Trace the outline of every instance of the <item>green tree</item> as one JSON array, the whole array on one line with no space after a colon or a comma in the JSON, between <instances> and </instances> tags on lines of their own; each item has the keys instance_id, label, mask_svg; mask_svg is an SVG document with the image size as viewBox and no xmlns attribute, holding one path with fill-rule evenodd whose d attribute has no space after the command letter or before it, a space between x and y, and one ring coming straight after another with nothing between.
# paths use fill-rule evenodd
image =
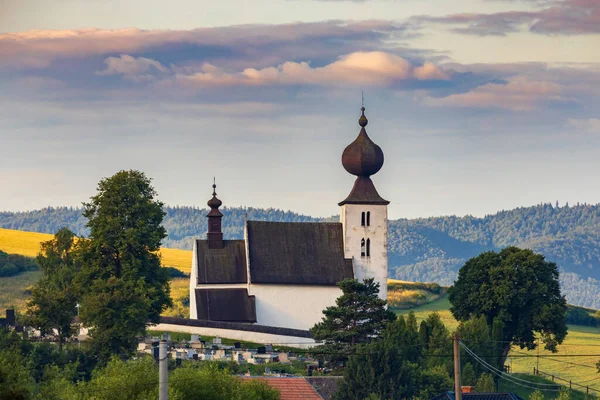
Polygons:
<instances>
[{"instance_id":1,"label":"green tree","mask_svg":"<svg viewBox=\"0 0 600 400\"><path fill-rule=\"evenodd\" d=\"M495 384L493 376L489 373L483 373L479 378L476 384L476 391L479 392L484 393L488 393L495 392Z\"/></svg>"},{"instance_id":2,"label":"green tree","mask_svg":"<svg viewBox=\"0 0 600 400\"><path fill-rule=\"evenodd\" d=\"M110 352L126 358L134 351L137 337L144 334L147 323L158 323L162 310L171 305L168 270L162 269L158 252L162 240L167 234L161 223L164 215L163 203L156 199L156 193L144 173L137 171L121 171L111 177L101 180L98 186L98 192L89 203L84 203L83 215L88 218L89 239L82 243L82 271L78 276L84 290L81 306L81 318L83 323L90 328L90 334L96 351L105 359Z\"/></svg>"},{"instance_id":3,"label":"green tree","mask_svg":"<svg viewBox=\"0 0 600 400\"><path fill-rule=\"evenodd\" d=\"M470 362L466 362L462 369L461 380L462 385L467 386L475 386L477 382L477 374L473 366Z\"/></svg>"},{"instance_id":4,"label":"green tree","mask_svg":"<svg viewBox=\"0 0 600 400\"><path fill-rule=\"evenodd\" d=\"M512 344L518 344L523 348L534 349L536 345L536 332L540 334L547 349L555 351L557 344L561 344L567 334L567 327L565 322L566 302L560 291L558 269L555 263L546 261L543 256L527 249L508 247L497 253L492 251L483 253L467 261L460 271L456 282L449 290L449 299L452 305L451 310L455 318L460 321L466 321L473 316L485 316L488 325L492 326L497 319L504 343L499 365L503 365Z\"/></svg>"},{"instance_id":5,"label":"green tree","mask_svg":"<svg viewBox=\"0 0 600 400\"><path fill-rule=\"evenodd\" d=\"M78 247L75 234L66 228L62 228L55 235L53 239L41 244L41 252L36 259L42 274L41 278L33 288L31 297L28 303L28 323L46 333L52 333L56 331L61 352L64 341L72 336L76 329L73 319L76 315L77 290L74 284L74 279L79 269L78 258Z\"/></svg>"},{"instance_id":6,"label":"green tree","mask_svg":"<svg viewBox=\"0 0 600 400\"><path fill-rule=\"evenodd\" d=\"M528 398L528 400L544 400L544 395L540 390L536 390L530 394Z\"/></svg>"},{"instance_id":7,"label":"green tree","mask_svg":"<svg viewBox=\"0 0 600 400\"><path fill-rule=\"evenodd\" d=\"M388 324L379 339L370 343L359 345L355 354L351 356L344 371L344 378L336 395L337 399L364 399L370 397L383 399L430 398L444 391L451 389L452 381L442 359L437 365L430 365L423 353L424 344L419 333L414 315L411 313L406 319L402 315L395 321ZM430 357L438 359L442 357Z\"/></svg>"},{"instance_id":8,"label":"green tree","mask_svg":"<svg viewBox=\"0 0 600 400\"><path fill-rule=\"evenodd\" d=\"M570 400L571 398L571 392L569 389L565 388L560 388L558 393L557 400Z\"/></svg>"},{"instance_id":9,"label":"green tree","mask_svg":"<svg viewBox=\"0 0 600 400\"><path fill-rule=\"evenodd\" d=\"M323 311L324 316L321 322L317 323L310 331L315 340L325 342L315 350L322 352L322 358L335 362L347 360L348 355L353 353L356 345L368 342L379 336L387 323L396 319L395 313L385 308L387 302L378 297L379 289L379 284L375 282L373 278L365 279L362 283L355 279L347 279L337 284L343 293L336 301L336 305L328 307Z\"/></svg>"},{"instance_id":10,"label":"green tree","mask_svg":"<svg viewBox=\"0 0 600 400\"><path fill-rule=\"evenodd\" d=\"M225 400L233 399L246 400L276 400L280 398L279 391L270 387L265 381L254 379L241 379L231 375L230 371L218 369L215 364L210 364L206 367L202 367L198 368L198 363L184 365L182 368L178 368L169 375L170 398L183 400L188 399Z\"/></svg>"}]
</instances>

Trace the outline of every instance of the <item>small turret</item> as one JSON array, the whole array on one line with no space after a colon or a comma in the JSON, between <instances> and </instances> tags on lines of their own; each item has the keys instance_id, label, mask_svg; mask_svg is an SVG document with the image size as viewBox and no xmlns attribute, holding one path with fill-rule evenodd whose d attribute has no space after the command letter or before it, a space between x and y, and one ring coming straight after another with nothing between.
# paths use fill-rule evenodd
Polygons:
<instances>
[{"instance_id":1,"label":"small turret","mask_svg":"<svg viewBox=\"0 0 600 400\"><path fill-rule=\"evenodd\" d=\"M213 185L213 197L206 203L211 209L207 215L208 221L207 241L208 241L208 249L222 249L224 246L222 228L222 220L223 214L218 210L222 203L223 202L216 197L216 184L214 180Z\"/></svg>"}]
</instances>

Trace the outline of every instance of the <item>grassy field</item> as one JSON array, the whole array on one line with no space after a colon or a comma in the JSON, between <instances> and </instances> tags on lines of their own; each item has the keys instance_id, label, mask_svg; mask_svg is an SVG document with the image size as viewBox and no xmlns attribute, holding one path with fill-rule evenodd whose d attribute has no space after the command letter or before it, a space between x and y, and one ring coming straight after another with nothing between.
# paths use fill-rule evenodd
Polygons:
<instances>
[{"instance_id":1,"label":"grassy field","mask_svg":"<svg viewBox=\"0 0 600 400\"><path fill-rule=\"evenodd\" d=\"M538 365L538 350L531 351L523 350L516 345L512 350L507 361L511 368L511 372L525 374L532 374L534 367L547 374L562 378L566 381L556 381L559 383L568 385L569 380L600 391L600 375L595 365L600 359L600 328L569 325L569 333L563 344L558 346L558 353L554 354L540 348ZM458 327L458 323L454 318L449 310L450 304L446 295L437 301L408 310L397 311L397 315L405 315L412 311L419 322L424 319L432 312L438 312L443 322L449 329L454 330ZM547 398L551 398L549 393Z\"/></svg>"},{"instance_id":2,"label":"grassy field","mask_svg":"<svg viewBox=\"0 0 600 400\"><path fill-rule=\"evenodd\" d=\"M4 278L0 278L0 317L4 317L4 312L6 309L13 308L21 312L25 310L26 300L30 297L26 290L28 287L36 283L40 276L40 271L28 271L13 277Z\"/></svg>"},{"instance_id":3,"label":"grassy field","mask_svg":"<svg viewBox=\"0 0 600 400\"><path fill-rule=\"evenodd\" d=\"M0 278L0 316L6 308L14 308L20 312L24 311L27 297L26 288L36 283L39 278L39 272L35 271L20 274L14 277ZM48 234L4 229L0 229L0 250L12 254L18 254L35 258L39 252L41 243L52 239L54 235ZM162 265L176 268L186 273L190 272L191 268L192 252L176 249L162 248L160 252ZM171 297L176 300L187 295L189 291L189 280L185 278L173 279L171 286Z\"/></svg>"},{"instance_id":4,"label":"grassy field","mask_svg":"<svg viewBox=\"0 0 600 400\"><path fill-rule=\"evenodd\" d=\"M409 309L433 302L444 296L447 289L436 284L418 283L402 281L401 280L389 279L387 284L388 294L388 303L391 309L396 311L405 309Z\"/></svg>"},{"instance_id":5,"label":"grassy field","mask_svg":"<svg viewBox=\"0 0 600 400\"><path fill-rule=\"evenodd\" d=\"M41 242L47 241L52 239L54 235L41 233L12 230L4 229L0 228L0 250L12 254L18 254L31 257L35 257L39 252ZM163 248L160 250L162 261L162 265L174 267L184 272L189 273L191 268L192 252L178 249Z\"/></svg>"}]
</instances>

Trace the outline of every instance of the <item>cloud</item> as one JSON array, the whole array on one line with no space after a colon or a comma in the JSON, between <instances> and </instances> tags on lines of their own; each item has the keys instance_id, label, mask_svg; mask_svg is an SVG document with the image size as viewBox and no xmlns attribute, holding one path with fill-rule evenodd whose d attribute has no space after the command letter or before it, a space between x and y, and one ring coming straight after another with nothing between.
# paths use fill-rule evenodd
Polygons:
<instances>
[{"instance_id":1,"label":"cloud","mask_svg":"<svg viewBox=\"0 0 600 400\"><path fill-rule=\"evenodd\" d=\"M414 17L415 21L447 24L458 26L452 30L459 33L480 36L503 36L509 33L517 32L525 28L534 33L553 35L567 35L600 34L600 2L596 0L559 0L561 1L532 2L542 6L539 10L529 11L511 11L486 14L480 13L466 13L456 14L439 17L424 16Z\"/></svg>"},{"instance_id":2,"label":"cloud","mask_svg":"<svg viewBox=\"0 0 600 400\"><path fill-rule=\"evenodd\" d=\"M133 28L114 30L90 29L55 31L34 31L0 34L0 68L25 69L43 69L66 60L72 63L99 56L113 56L123 54L156 60L164 65L163 57L176 64L199 62L219 63L232 62L227 66L236 67L235 63L252 64L257 68L280 63L288 60L309 59L323 63L343 54L366 48L382 51L389 40L406 36L409 29L407 25L390 21L368 20L359 22L349 21L329 21L272 25L244 25L193 29L184 31L164 30L142 30Z\"/></svg>"},{"instance_id":3,"label":"cloud","mask_svg":"<svg viewBox=\"0 0 600 400\"><path fill-rule=\"evenodd\" d=\"M411 79L424 80L448 80L448 76L442 69L430 63L415 67L408 61L403 58L393 54L377 51L372 52L356 52L343 56L331 63L321 67L313 67L307 62L297 62L287 61L276 67L268 67L260 69L247 68L240 72L229 72L210 64L205 64L200 71L189 75L178 75L177 80L201 86L255 86L278 85L319 85L323 86L338 85L356 85L389 86L399 81Z\"/></svg>"},{"instance_id":4,"label":"cloud","mask_svg":"<svg viewBox=\"0 0 600 400\"><path fill-rule=\"evenodd\" d=\"M592 118L588 119L568 119L567 126L580 130L593 133L600 133L600 119L596 118Z\"/></svg>"},{"instance_id":5,"label":"cloud","mask_svg":"<svg viewBox=\"0 0 600 400\"><path fill-rule=\"evenodd\" d=\"M562 90L558 84L549 82L531 81L521 78L517 78L505 84L489 83L478 87L466 93L455 94L441 98L436 98L428 97L423 100L424 104L431 106L442 107L494 108L504 109L514 111L526 111L535 109L542 103L549 100L562 101L566 100L560 96Z\"/></svg>"},{"instance_id":6,"label":"cloud","mask_svg":"<svg viewBox=\"0 0 600 400\"><path fill-rule=\"evenodd\" d=\"M106 69L99 71L96 74L100 76L121 75L130 78L149 80L152 80L152 72L168 73L170 70L157 61L142 57L133 57L129 55L122 54L120 57L110 57L105 60L107 66Z\"/></svg>"}]
</instances>

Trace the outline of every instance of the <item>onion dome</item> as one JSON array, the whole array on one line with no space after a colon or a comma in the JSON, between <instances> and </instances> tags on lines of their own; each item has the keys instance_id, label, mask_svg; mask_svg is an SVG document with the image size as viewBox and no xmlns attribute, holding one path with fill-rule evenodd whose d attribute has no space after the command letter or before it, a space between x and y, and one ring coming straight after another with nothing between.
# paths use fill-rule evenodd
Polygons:
<instances>
[{"instance_id":1,"label":"onion dome","mask_svg":"<svg viewBox=\"0 0 600 400\"><path fill-rule=\"evenodd\" d=\"M222 205L222 201L216 197L216 185L214 182L212 186L213 187L213 191L212 196L213 196L207 203L207 204L211 209L208 214L208 216L222 216L222 213L217 209Z\"/></svg>"},{"instance_id":2,"label":"onion dome","mask_svg":"<svg viewBox=\"0 0 600 400\"><path fill-rule=\"evenodd\" d=\"M383 199L378 193L370 177L375 174L382 168L384 161L384 155L382 149L370 139L365 129L368 121L364 113L365 108L361 107L362 114L358 121L361 128L359 135L351 144L346 147L342 155L342 163L345 169L351 174L357 177L351 192L345 200L339 203L340 206L347 204L367 204L386 205L390 202Z\"/></svg>"},{"instance_id":3,"label":"onion dome","mask_svg":"<svg viewBox=\"0 0 600 400\"><path fill-rule=\"evenodd\" d=\"M359 120L359 125L361 126L361 130L357 138L349 145L345 149L342 155L342 163L344 167L349 173L359 177L369 177L375 174L382 168L384 161L384 157L382 149L370 139L365 129L368 121L364 113L365 108L361 107L362 114Z\"/></svg>"}]
</instances>

